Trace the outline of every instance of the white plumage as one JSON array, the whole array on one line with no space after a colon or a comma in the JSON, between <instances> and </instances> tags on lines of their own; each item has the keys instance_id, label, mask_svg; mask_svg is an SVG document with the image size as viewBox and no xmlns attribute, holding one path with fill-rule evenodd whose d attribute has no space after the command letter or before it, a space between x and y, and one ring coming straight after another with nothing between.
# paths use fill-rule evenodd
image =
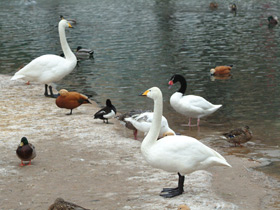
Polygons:
<instances>
[{"instance_id":1,"label":"white plumage","mask_svg":"<svg viewBox=\"0 0 280 210\"><path fill-rule=\"evenodd\" d=\"M187 125L191 126L191 118L197 118L197 126L199 126L200 117L201 118L207 116L213 113L223 105L215 105L211 103L202 97L201 96L191 95L184 95L187 85L186 81L184 77L180 75L173 75L170 80L169 83L170 86L177 82L180 82L181 86L179 90L173 94L170 98L170 103L174 110L183 115L187 116L189 119L189 124Z\"/></svg>"},{"instance_id":2,"label":"white plumage","mask_svg":"<svg viewBox=\"0 0 280 210\"><path fill-rule=\"evenodd\" d=\"M33 81L45 84L45 95L49 97L47 90L47 85L53 82L57 82L73 71L76 65L77 61L76 57L70 48L67 42L65 34L65 27L72 27L68 22L64 19L59 22L58 30L59 32L61 46L64 54L65 58L55 55L49 54L41 56L33 60L19 71L15 73L11 80L23 79L26 81ZM50 93L53 97L52 89L50 85Z\"/></svg>"},{"instance_id":3,"label":"white plumage","mask_svg":"<svg viewBox=\"0 0 280 210\"><path fill-rule=\"evenodd\" d=\"M129 122L138 130L145 133L143 134L146 135L150 129L152 124L154 112L144 112L140 114L136 114L128 118L125 118L124 121ZM161 127L158 138L159 137L163 137L164 133L169 132L170 132L174 134L176 133L169 127L167 119L163 116L162 117L161 123Z\"/></svg>"},{"instance_id":4,"label":"white plumage","mask_svg":"<svg viewBox=\"0 0 280 210\"><path fill-rule=\"evenodd\" d=\"M221 155L215 151L194 138L186 136L167 136L157 141L157 138L160 131L163 106L162 103L162 94L159 88L153 87L146 91L142 94L154 100L154 115L151 127L147 135L144 139L141 145L141 151L145 159L151 166L170 172L177 172L179 176L178 188L163 189L161 196L166 197L173 197L183 193L184 175L199 170L203 170L213 166L227 166L231 167Z\"/></svg>"}]
</instances>

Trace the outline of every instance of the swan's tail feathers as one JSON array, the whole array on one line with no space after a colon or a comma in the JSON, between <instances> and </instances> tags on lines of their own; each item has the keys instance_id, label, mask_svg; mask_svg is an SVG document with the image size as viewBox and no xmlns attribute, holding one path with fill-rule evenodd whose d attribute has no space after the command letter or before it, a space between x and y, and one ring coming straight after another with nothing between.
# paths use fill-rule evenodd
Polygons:
<instances>
[{"instance_id":1,"label":"swan's tail feathers","mask_svg":"<svg viewBox=\"0 0 280 210\"><path fill-rule=\"evenodd\" d=\"M20 79L26 77L23 75L15 74L11 79L11 80L15 80Z\"/></svg>"},{"instance_id":2,"label":"swan's tail feathers","mask_svg":"<svg viewBox=\"0 0 280 210\"><path fill-rule=\"evenodd\" d=\"M213 164L214 165L220 165L221 166L222 165L230 167L232 167L222 156L220 157L213 157L209 158L212 159L207 161L211 161Z\"/></svg>"}]
</instances>

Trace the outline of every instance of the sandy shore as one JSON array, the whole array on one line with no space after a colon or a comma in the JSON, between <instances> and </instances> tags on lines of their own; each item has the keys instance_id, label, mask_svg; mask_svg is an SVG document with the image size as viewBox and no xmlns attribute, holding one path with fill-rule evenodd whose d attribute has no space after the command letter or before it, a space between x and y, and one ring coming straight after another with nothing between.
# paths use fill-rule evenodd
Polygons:
<instances>
[{"instance_id":1,"label":"sandy shore","mask_svg":"<svg viewBox=\"0 0 280 210\"><path fill-rule=\"evenodd\" d=\"M186 176L185 191L183 195L170 199L165 199L159 196L162 187L173 187L177 185L177 175L151 168L144 160L140 152L140 141L133 140L132 132L123 128L116 119L110 121L110 124L103 124L101 120L94 120L93 115L99 108L93 101L93 105L83 105L73 111L73 115L65 115L70 111L56 107L54 99L43 97L44 86L37 84L25 85L24 81L11 81L9 76L0 75L0 85L1 89L0 100L1 131L0 142L1 149L0 168L0 210L7 210L39 210L47 209L58 196L90 209L106 210L123 209L176 209L181 204L187 204L193 210L223 209L227 210L236 209L279 209L279 183L261 173L251 169L261 163L233 156L224 156L234 168L218 167L213 168L209 171L198 171ZM31 166L20 167L15 151L22 136L26 136L36 147L37 156L32 162ZM219 151L222 155L224 151Z\"/></svg>"}]
</instances>

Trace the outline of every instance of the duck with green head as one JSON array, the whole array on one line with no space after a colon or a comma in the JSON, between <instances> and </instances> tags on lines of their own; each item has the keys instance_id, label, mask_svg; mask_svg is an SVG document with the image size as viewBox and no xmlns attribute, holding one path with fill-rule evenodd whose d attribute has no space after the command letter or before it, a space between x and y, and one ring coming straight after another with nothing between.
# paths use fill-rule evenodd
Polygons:
<instances>
[{"instance_id":1,"label":"duck with green head","mask_svg":"<svg viewBox=\"0 0 280 210\"><path fill-rule=\"evenodd\" d=\"M21 162L20 166L31 165L31 160L35 158L36 157L36 153L35 148L31 143L29 143L26 137L22 137L20 144L17 149L16 152L17 155L21 161ZM24 164L23 161L29 161L29 163L28 164Z\"/></svg>"}]
</instances>

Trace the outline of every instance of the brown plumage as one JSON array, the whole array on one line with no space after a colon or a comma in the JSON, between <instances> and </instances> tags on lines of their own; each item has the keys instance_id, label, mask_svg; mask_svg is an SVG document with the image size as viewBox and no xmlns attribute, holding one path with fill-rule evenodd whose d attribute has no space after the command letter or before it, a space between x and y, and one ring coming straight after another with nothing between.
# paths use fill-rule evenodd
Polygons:
<instances>
[{"instance_id":1,"label":"brown plumage","mask_svg":"<svg viewBox=\"0 0 280 210\"><path fill-rule=\"evenodd\" d=\"M183 204L179 206L178 209L179 210L190 210L190 209L187 205Z\"/></svg>"},{"instance_id":2,"label":"brown plumage","mask_svg":"<svg viewBox=\"0 0 280 210\"><path fill-rule=\"evenodd\" d=\"M61 108L71 109L69 110L71 110L69 114L70 115L72 114L72 110L78 107L83 104L90 103L91 103L88 99L88 97L77 92L68 92L67 90L63 89L62 88L59 92L59 95L56 100L56 105Z\"/></svg>"},{"instance_id":3,"label":"brown plumage","mask_svg":"<svg viewBox=\"0 0 280 210\"><path fill-rule=\"evenodd\" d=\"M228 142L236 144L235 145L236 147L237 143L240 147L241 145L241 144L246 142L250 140L252 137L252 133L249 128L249 126L245 126L241 128L234 129L227 133L222 134L227 138Z\"/></svg>"},{"instance_id":4,"label":"brown plumage","mask_svg":"<svg viewBox=\"0 0 280 210\"><path fill-rule=\"evenodd\" d=\"M218 4L215 2L211 2L209 6L211 9L215 9L218 8Z\"/></svg>"},{"instance_id":5,"label":"brown plumage","mask_svg":"<svg viewBox=\"0 0 280 210\"><path fill-rule=\"evenodd\" d=\"M232 67L232 65L228 66L218 66L214 68L216 69L211 69L210 71L211 75L226 75L224 76L230 75Z\"/></svg>"},{"instance_id":6,"label":"brown plumage","mask_svg":"<svg viewBox=\"0 0 280 210\"><path fill-rule=\"evenodd\" d=\"M26 137L22 137L21 142L16 151L16 153L18 157L21 161L20 167L21 166L25 166L26 164L23 163L23 161L29 161L29 163L27 165L31 165L31 160L35 158L36 157L36 153L35 148L31 143L29 143Z\"/></svg>"},{"instance_id":7,"label":"brown plumage","mask_svg":"<svg viewBox=\"0 0 280 210\"><path fill-rule=\"evenodd\" d=\"M65 201L65 200L61 198L57 198L53 204L47 209L50 210L89 210L91 209L87 209L73 203Z\"/></svg>"}]
</instances>

